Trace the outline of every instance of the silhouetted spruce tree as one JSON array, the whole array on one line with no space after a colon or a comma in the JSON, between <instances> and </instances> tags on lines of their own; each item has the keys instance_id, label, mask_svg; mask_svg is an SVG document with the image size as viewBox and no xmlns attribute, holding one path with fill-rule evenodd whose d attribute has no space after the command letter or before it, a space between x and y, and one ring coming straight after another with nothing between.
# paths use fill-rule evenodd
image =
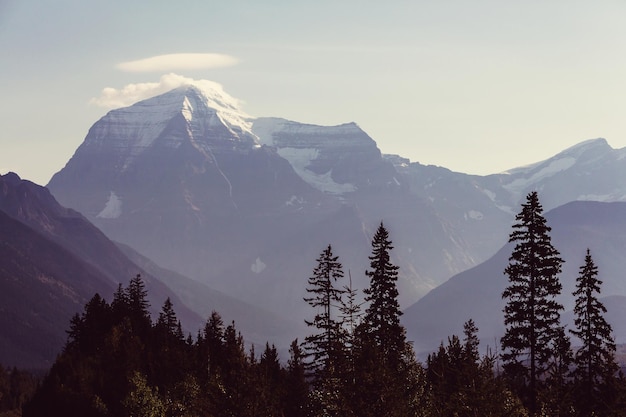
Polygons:
<instances>
[{"instance_id":1,"label":"silhouetted spruce tree","mask_svg":"<svg viewBox=\"0 0 626 417\"><path fill-rule=\"evenodd\" d=\"M503 365L505 374L512 385L528 406L531 415L535 415L538 410L538 396L545 373L554 350L553 342L558 335L562 305L556 301L556 297L560 294L562 287L558 277L563 262L557 250L553 247L549 233L551 228L547 226L543 211L536 192L530 192L517 217L508 241L516 244L505 271L510 283L501 296L507 300L504 310L505 334L501 340Z\"/></svg>"},{"instance_id":2,"label":"silhouetted spruce tree","mask_svg":"<svg viewBox=\"0 0 626 417\"><path fill-rule=\"evenodd\" d=\"M173 336L177 335L178 326L180 322L177 318L173 306L169 296L164 303L161 311L157 320L156 326L163 329L167 333Z\"/></svg>"},{"instance_id":3,"label":"silhouetted spruce tree","mask_svg":"<svg viewBox=\"0 0 626 417\"><path fill-rule=\"evenodd\" d=\"M356 330L354 341L354 352L356 375L356 383L354 395L351 401L355 415L364 416L400 416L413 415L418 407L420 387L423 381L415 380L422 374L420 365L416 362L412 348L406 341L405 330L399 319L401 315L398 300L398 292L396 284L398 277L398 267L390 262L390 251L394 248L382 221L372 240L372 253L370 257L370 270L365 271L370 280L370 285L364 292L367 305L363 320Z\"/></svg>"},{"instance_id":4,"label":"silhouetted spruce tree","mask_svg":"<svg viewBox=\"0 0 626 417\"><path fill-rule=\"evenodd\" d=\"M399 306L397 284L399 267L390 262L390 252L393 248L388 232L381 221L372 241L372 254L369 258L371 269L366 271L366 275L370 278L370 287L364 290L366 303L368 303L364 318L365 327L373 342L379 351L380 359L386 364L393 366L403 351L406 343L405 330L400 324L400 317L402 313Z\"/></svg>"},{"instance_id":5,"label":"silhouetted spruce tree","mask_svg":"<svg viewBox=\"0 0 626 417\"><path fill-rule=\"evenodd\" d=\"M150 304L147 298L147 291L143 280L140 274L138 274L130 280L126 290L129 310L129 316L135 331L140 335L145 337L151 326L151 319L149 311Z\"/></svg>"},{"instance_id":6,"label":"silhouetted spruce tree","mask_svg":"<svg viewBox=\"0 0 626 417\"><path fill-rule=\"evenodd\" d=\"M306 381L305 371L304 354L299 344L297 338L291 343L289 351L290 355L287 365L285 381L286 389L285 410L284 408L285 417L305 417L307 414L307 402L309 389L309 385Z\"/></svg>"},{"instance_id":7,"label":"silhouetted spruce tree","mask_svg":"<svg viewBox=\"0 0 626 417\"><path fill-rule=\"evenodd\" d=\"M342 301L343 289L337 287L337 281L344 276L341 263L338 261L338 257L333 255L331 245L328 246L317 259L318 264L313 271L313 275L308 280L307 293L312 294L304 299L307 303L317 311L313 320L305 320L307 325L314 328L315 333L306 337L304 344L307 360L307 368L314 380L314 384L317 388L327 383L329 379L336 377L336 368L341 355L341 323L339 319L337 310Z\"/></svg>"},{"instance_id":8,"label":"silhouetted spruce tree","mask_svg":"<svg viewBox=\"0 0 626 417\"><path fill-rule=\"evenodd\" d=\"M576 282L576 289L573 294L576 298L574 311L575 315L575 329L569 331L583 343L576 352L574 360L576 367L574 374L576 389L577 408L581 415L591 415L592 411L601 416L613 415L613 408L616 398L615 385L617 378L618 367L615 360L616 345L612 336L612 329L610 325L605 319L606 308L598 298L601 290L602 281L598 279L598 269L593 260L589 249L587 249L584 265L580 267L580 272Z\"/></svg>"}]
</instances>

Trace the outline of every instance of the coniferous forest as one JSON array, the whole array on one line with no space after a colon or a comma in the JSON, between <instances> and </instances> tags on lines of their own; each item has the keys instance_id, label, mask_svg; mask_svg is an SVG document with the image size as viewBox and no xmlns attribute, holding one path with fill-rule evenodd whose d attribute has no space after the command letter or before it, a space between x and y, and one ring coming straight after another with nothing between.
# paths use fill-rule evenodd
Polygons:
<instances>
[{"instance_id":1,"label":"coniferous forest","mask_svg":"<svg viewBox=\"0 0 626 417\"><path fill-rule=\"evenodd\" d=\"M566 329L559 318L563 307L557 300L562 288L559 279L562 262L557 249L553 247L537 193L529 193L509 238L515 246L505 271L509 284L502 296L507 303L502 315L506 330L498 353L479 354L478 328L468 316L462 335L452 335L422 363L417 360L401 324L397 289L398 267L391 262L392 240L382 222L373 237L367 275L370 285L360 294L353 288L330 244L322 251L308 280L304 302L310 304L309 337L291 342L288 358L280 358L276 347L268 343L261 349L247 346L235 323L224 323L218 312L213 312L197 335L184 334L170 299L165 300L155 321L150 315L146 289L140 276L133 277L126 288L120 285L109 303L97 293L70 322L66 346L28 401L14 390L11 397L5 381L21 381L32 389L33 381L16 371L0 371L1 402L5 410L22 408L23 416L283 416L287 417L322 416L626 416L626 381L615 360L615 346L610 326L604 319L605 308L599 300L602 282L589 249L582 263L575 292L575 329Z\"/></svg>"}]
</instances>

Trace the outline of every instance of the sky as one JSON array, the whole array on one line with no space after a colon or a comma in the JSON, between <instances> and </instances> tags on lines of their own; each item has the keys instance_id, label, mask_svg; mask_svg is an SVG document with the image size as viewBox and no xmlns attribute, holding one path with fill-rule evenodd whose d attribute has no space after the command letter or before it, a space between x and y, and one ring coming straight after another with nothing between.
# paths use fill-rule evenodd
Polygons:
<instances>
[{"instance_id":1,"label":"sky","mask_svg":"<svg viewBox=\"0 0 626 417\"><path fill-rule=\"evenodd\" d=\"M122 106L169 85L172 79L212 80L242 102L243 111L255 117L273 116L311 124L328 125L355 122L374 139L383 153L398 154L415 162L442 166L458 172L485 175L543 160L583 140L604 137L613 148L626 148L626 1L517 1L499 0L383 1L355 0L302 2L297 0L168 1L0 0L0 173L12 171L43 186L65 165L95 122L114 106Z\"/></svg>"}]
</instances>

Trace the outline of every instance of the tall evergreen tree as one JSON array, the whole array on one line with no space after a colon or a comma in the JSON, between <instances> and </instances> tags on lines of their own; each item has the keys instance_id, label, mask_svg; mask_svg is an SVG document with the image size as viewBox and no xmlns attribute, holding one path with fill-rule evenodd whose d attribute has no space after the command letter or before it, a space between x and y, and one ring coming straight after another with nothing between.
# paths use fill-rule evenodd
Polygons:
<instances>
[{"instance_id":1,"label":"tall evergreen tree","mask_svg":"<svg viewBox=\"0 0 626 417\"><path fill-rule=\"evenodd\" d=\"M593 260L589 249L587 249L584 265L581 266L575 290L573 294L576 298L574 311L575 315L575 329L569 331L583 343L576 352L574 360L576 366L574 377L577 390L577 409L584 415L590 415L593 410L599 415L610 415L615 395L611 393L615 384L618 368L615 359L616 346L612 334L612 329L610 325L605 319L606 308L598 298L601 289L602 281L598 279L598 269Z\"/></svg>"},{"instance_id":2,"label":"tall evergreen tree","mask_svg":"<svg viewBox=\"0 0 626 417\"><path fill-rule=\"evenodd\" d=\"M421 367L416 361L412 347L406 340L406 332L399 319L402 314L399 307L397 285L398 267L390 262L390 251L394 248L382 221L372 240L372 254L370 258L370 269L365 272L370 279L370 285L365 291L365 300L368 304L362 321L357 328L354 341L355 376L356 380L355 391L351 400L355 415L364 416L399 416L414 415L420 404L420 395L423 382L423 373Z\"/></svg>"},{"instance_id":3,"label":"tall evergreen tree","mask_svg":"<svg viewBox=\"0 0 626 417\"><path fill-rule=\"evenodd\" d=\"M173 305L169 297L168 297L163 305L156 324L158 328L162 328L172 335L176 335L178 331L179 320L177 319L176 314L174 310Z\"/></svg>"},{"instance_id":4,"label":"tall evergreen tree","mask_svg":"<svg viewBox=\"0 0 626 417\"><path fill-rule=\"evenodd\" d=\"M316 379L321 381L334 376L340 351L339 349L341 325L337 311L342 301L343 289L337 287L336 282L344 276L341 264L338 260L338 256L333 256L331 244L317 258L318 265L314 268L313 274L308 280L308 286L305 291L312 295L303 299L317 311L313 320L307 320L306 324L314 328L317 332L305 338L305 345L307 352L309 371L316 375Z\"/></svg>"},{"instance_id":5,"label":"tall evergreen tree","mask_svg":"<svg viewBox=\"0 0 626 417\"><path fill-rule=\"evenodd\" d=\"M342 266L337 257L333 255L330 244L317 259L318 264L309 279L306 291L312 296L303 298L312 307L316 309L316 314L313 320L305 320L306 324L315 328L316 332L306 337L304 345L306 349L307 366L314 388L311 394L311 414L316 415L340 416L343 401L340 395L340 371L343 367L344 352L342 323L339 314L339 309L342 304L342 296L345 290L337 285L337 281L344 276Z\"/></svg>"},{"instance_id":6,"label":"tall evergreen tree","mask_svg":"<svg viewBox=\"0 0 626 417\"><path fill-rule=\"evenodd\" d=\"M537 401L540 386L554 349L553 342L558 336L562 306L556 299L563 288L558 277L563 262L557 250L553 247L549 233L551 229L547 224L536 192L530 192L517 217L508 241L516 244L504 273L508 275L509 285L503 292L502 297L507 300L504 310L506 332L501 340L503 365L506 376L527 404L532 416L539 410Z\"/></svg>"},{"instance_id":7,"label":"tall evergreen tree","mask_svg":"<svg viewBox=\"0 0 626 417\"><path fill-rule=\"evenodd\" d=\"M289 349L290 357L287 363L286 375L285 380L286 386L285 417L305 417L307 400L309 389L306 379L305 373L304 354L296 338L291 344Z\"/></svg>"},{"instance_id":8,"label":"tall evergreen tree","mask_svg":"<svg viewBox=\"0 0 626 417\"><path fill-rule=\"evenodd\" d=\"M366 274L370 279L370 286L363 291L366 295L365 300L368 304L364 317L364 321L367 331L371 335L372 340L379 350L383 361L398 360L397 355L403 352L405 342L405 330L400 324L400 317L402 313L399 306L397 284L399 267L390 262L390 252L393 248L388 232L381 221L372 241L372 254L369 258L371 270L367 270Z\"/></svg>"},{"instance_id":9,"label":"tall evergreen tree","mask_svg":"<svg viewBox=\"0 0 626 417\"><path fill-rule=\"evenodd\" d=\"M140 274L138 274L130 280L127 289L126 289L129 312L129 317L134 328L140 335L145 336L148 332L152 324L149 311L150 304L147 298L147 290L144 282Z\"/></svg>"}]
</instances>

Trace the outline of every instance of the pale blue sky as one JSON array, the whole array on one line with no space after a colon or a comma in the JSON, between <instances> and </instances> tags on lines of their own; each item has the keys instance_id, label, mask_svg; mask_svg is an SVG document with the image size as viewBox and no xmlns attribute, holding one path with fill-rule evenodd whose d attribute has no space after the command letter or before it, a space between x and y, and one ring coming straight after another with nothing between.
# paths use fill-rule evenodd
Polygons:
<instances>
[{"instance_id":1,"label":"pale blue sky","mask_svg":"<svg viewBox=\"0 0 626 417\"><path fill-rule=\"evenodd\" d=\"M120 89L129 84L157 82L165 72L129 72L116 68L121 63L165 54L182 53L220 53L236 59L238 64L220 68L173 71L182 76L219 82L229 94L244 101L243 109L252 116L276 116L307 123L330 125L354 121L376 140L383 153L397 153L420 163L440 165L460 172L488 174L544 159L565 148L588 138L605 137L614 148L626 147L626 24L626 2L620 1L377 1L354 0L305 2L295 1L166 1L0 0L0 174L10 170L44 185L53 173L61 169L83 140L90 126L109 110L89 103L106 87Z\"/></svg>"}]
</instances>

